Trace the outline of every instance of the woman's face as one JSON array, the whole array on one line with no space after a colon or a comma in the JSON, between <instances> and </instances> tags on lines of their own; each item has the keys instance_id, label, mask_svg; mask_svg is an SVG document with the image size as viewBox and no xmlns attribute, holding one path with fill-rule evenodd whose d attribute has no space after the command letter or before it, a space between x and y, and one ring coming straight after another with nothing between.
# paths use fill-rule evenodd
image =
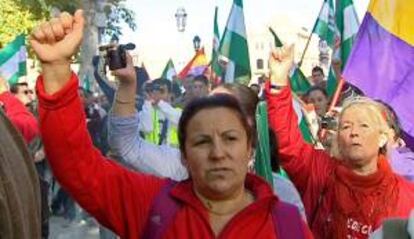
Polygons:
<instances>
[{"instance_id":1,"label":"woman's face","mask_svg":"<svg viewBox=\"0 0 414 239\"><path fill-rule=\"evenodd\" d=\"M344 111L339 123L338 136L338 143L340 155L352 165L358 167L376 163L377 161L380 145L381 132L378 123L373 115L372 110L367 109L367 106L359 105L351 106Z\"/></svg>"},{"instance_id":2,"label":"woman's face","mask_svg":"<svg viewBox=\"0 0 414 239\"><path fill-rule=\"evenodd\" d=\"M310 92L308 98L308 102L313 104L315 108L316 113L320 116L326 115L325 114L327 110L328 102L328 101L327 97L319 90L314 90Z\"/></svg>"},{"instance_id":3,"label":"woman's face","mask_svg":"<svg viewBox=\"0 0 414 239\"><path fill-rule=\"evenodd\" d=\"M186 127L187 137L185 143L185 160L197 192L210 199L224 199L230 197L244 186L245 179L248 169L248 163L252 155L252 148L245 129L240 118L236 112L230 109L223 107L216 107L202 110L195 114Z\"/></svg>"}]
</instances>

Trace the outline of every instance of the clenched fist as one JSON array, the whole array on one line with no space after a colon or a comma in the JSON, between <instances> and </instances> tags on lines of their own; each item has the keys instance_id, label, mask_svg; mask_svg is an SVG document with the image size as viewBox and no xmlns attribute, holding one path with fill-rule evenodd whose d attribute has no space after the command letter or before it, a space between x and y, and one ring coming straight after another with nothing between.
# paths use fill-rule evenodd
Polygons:
<instances>
[{"instance_id":1,"label":"clenched fist","mask_svg":"<svg viewBox=\"0 0 414 239\"><path fill-rule=\"evenodd\" d=\"M32 33L29 41L35 53L42 64L42 72L44 80L44 84L46 92L51 94L61 89L70 78L71 74L70 65L72 56L75 55L82 41L84 26L83 10L77 10L73 16L65 12L61 14L58 18L54 18L47 22L40 24Z\"/></svg>"}]
</instances>

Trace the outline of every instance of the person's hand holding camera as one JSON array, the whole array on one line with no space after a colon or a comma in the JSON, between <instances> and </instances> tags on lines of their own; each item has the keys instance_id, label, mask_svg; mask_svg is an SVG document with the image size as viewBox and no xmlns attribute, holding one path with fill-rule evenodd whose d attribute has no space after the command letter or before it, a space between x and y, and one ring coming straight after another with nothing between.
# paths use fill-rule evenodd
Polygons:
<instances>
[{"instance_id":1,"label":"person's hand holding camera","mask_svg":"<svg viewBox=\"0 0 414 239\"><path fill-rule=\"evenodd\" d=\"M127 52L126 53L126 63L127 63L125 68L123 68L112 71L112 73L119 81L120 85L130 86L133 85L135 86L137 81L135 67L134 69L133 62L131 55Z\"/></svg>"}]
</instances>

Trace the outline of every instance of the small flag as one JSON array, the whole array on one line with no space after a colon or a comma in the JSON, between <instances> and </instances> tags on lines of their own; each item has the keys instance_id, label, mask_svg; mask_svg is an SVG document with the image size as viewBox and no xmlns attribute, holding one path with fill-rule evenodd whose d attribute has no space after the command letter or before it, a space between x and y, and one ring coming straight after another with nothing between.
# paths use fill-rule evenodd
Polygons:
<instances>
[{"instance_id":1,"label":"small flag","mask_svg":"<svg viewBox=\"0 0 414 239\"><path fill-rule=\"evenodd\" d=\"M178 75L179 80L180 79L184 79L187 75L191 75L195 76L199 75L203 75L206 70L208 66L208 62L206 57L205 55L204 48L199 49L194 56L181 71Z\"/></svg>"},{"instance_id":2,"label":"small flag","mask_svg":"<svg viewBox=\"0 0 414 239\"><path fill-rule=\"evenodd\" d=\"M214 23L214 31L213 44L212 55L211 68L212 72L211 77L211 81L216 85L220 83L221 82L222 72L222 68L220 64L219 63L219 57L220 39L220 35L219 31L217 18L218 12L218 7L215 8Z\"/></svg>"},{"instance_id":3,"label":"small flag","mask_svg":"<svg viewBox=\"0 0 414 239\"><path fill-rule=\"evenodd\" d=\"M167 79L171 81L172 81L175 76L177 75L172 59L169 59L169 60L163 71L161 78Z\"/></svg>"},{"instance_id":4,"label":"small flag","mask_svg":"<svg viewBox=\"0 0 414 239\"><path fill-rule=\"evenodd\" d=\"M222 60L226 62L226 72L224 81L228 83L237 82L247 85L250 81L251 73L247 37L244 17L242 0L234 0L227 22L220 45L220 56Z\"/></svg>"},{"instance_id":5,"label":"small flag","mask_svg":"<svg viewBox=\"0 0 414 239\"><path fill-rule=\"evenodd\" d=\"M0 50L0 72L5 79L10 83L8 84L14 84L18 82L19 77L27 75L26 62L27 56L27 52L25 44L25 35L19 35L10 43Z\"/></svg>"}]
</instances>

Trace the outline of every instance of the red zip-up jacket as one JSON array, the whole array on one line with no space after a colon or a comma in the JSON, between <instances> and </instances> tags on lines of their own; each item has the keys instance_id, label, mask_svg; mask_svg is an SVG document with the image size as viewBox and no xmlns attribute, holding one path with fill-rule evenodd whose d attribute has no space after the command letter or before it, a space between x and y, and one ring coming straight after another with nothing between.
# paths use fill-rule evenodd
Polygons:
<instances>
[{"instance_id":1,"label":"red zip-up jacket","mask_svg":"<svg viewBox=\"0 0 414 239\"><path fill-rule=\"evenodd\" d=\"M333 188L326 185L335 185L327 183L334 170L339 164L337 160L329 156L325 151L314 149L312 145L306 143L303 139L298 127L298 121L297 116L292 105L292 97L290 87L285 87L277 94L270 93L270 85L268 82L265 87L266 97L268 105L268 110L269 124L276 134L278 139L281 164L300 193L304 204L308 220L310 226L315 238L333 238L327 231L327 226L331 223L336 223L332 219L332 212L335 205L333 197ZM396 175L398 182L399 193L394 212L390 217L408 217L410 210L414 208L414 185L401 177ZM373 225L380 225L380 222L375 222L371 225L364 225L349 217L347 224L342 227L347 228L348 233L353 239L368 238L368 234L374 230Z\"/></svg>"},{"instance_id":2,"label":"red zip-up jacket","mask_svg":"<svg viewBox=\"0 0 414 239\"><path fill-rule=\"evenodd\" d=\"M41 76L38 80L37 87L39 101L40 127L47 156L54 174L59 182L83 208L96 218L101 223L112 230L123 238L137 239L141 237L146 223L151 205L155 197L166 182L164 179L131 171L104 157L93 146L87 131L84 112L77 91L78 81L74 73L66 86L58 92L52 95L45 94ZM253 175L247 175L246 186L255 196L255 202L250 205L234 216L222 231L218 237L214 235L209 223L209 216L207 211L195 195L191 181L179 182L171 191L172 196L183 203L171 225L166 230L165 238L227 238L263 238L276 239L271 213L271 207L277 198L273 194L271 188L261 179ZM307 239L312 237L310 230L303 224Z\"/></svg>"},{"instance_id":3,"label":"red zip-up jacket","mask_svg":"<svg viewBox=\"0 0 414 239\"><path fill-rule=\"evenodd\" d=\"M5 92L0 95L0 100L3 104L6 115L22 135L26 142L26 143L30 143L39 133L38 125L37 120L33 114L27 109L25 105L10 92Z\"/></svg>"}]
</instances>

